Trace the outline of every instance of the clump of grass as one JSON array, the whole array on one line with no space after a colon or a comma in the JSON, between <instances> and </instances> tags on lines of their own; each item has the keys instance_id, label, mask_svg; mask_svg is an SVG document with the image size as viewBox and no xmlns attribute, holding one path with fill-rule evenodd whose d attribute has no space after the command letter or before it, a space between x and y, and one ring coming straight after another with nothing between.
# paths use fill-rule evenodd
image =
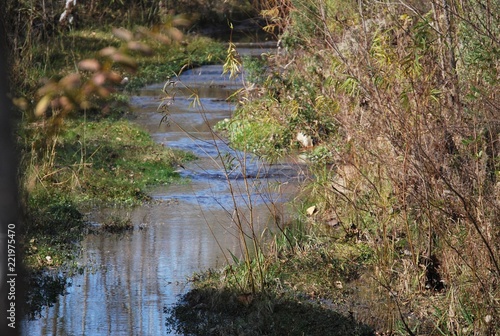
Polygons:
<instances>
[{"instance_id":1,"label":"clump of grass","mask_svg":"<svg viewBox=\"0 0 500 336\"><path fill-rule=\"evenodd\" d=\"M89 122L82 119L77 119L68 122L66 130L60 135L54 138L51 144L53 151L52 160L49 166L43 167L32 166L31 175L38 183L33 187L37 189L54 188L67 193L76 201L90 204L95 203L136 204L147 199L146 190L148 186L170 183L178 179L178 175L175 171L175 165L185 159L191 158L188 154L172 151L154 142L147 133L136 126L125 120L117 121L102 120Z\"/></svg>"},{"instance_id":2,"label":"clump of grass","mask_svg":"<svg viewBox=\"0 0 500 336\"><path fill-rule=\"evenodd\" d=\"M128 231L133 230L133 225L131 219L128 217L122 218L124 217L113 215L108 218L102 223L102 229L105 231L112 233L119 233Z\"/></svg>"},{"instance_id":3,"label":"clump of grass","mask_svg":"<svg viewBox=\"0 0 500 336\"><path fill-rule=\"evenodd\" d=\"M42 192L36 192L32 194L27 205L26 219L31 224L23 226L23 243L26 253L26 265L33 270L61 266L65 261L74 259L76 248L84 235L85 224L83 216L77 208L75 204L70 198L60 193L53 195Z\"/></svg>"}]
</instances>

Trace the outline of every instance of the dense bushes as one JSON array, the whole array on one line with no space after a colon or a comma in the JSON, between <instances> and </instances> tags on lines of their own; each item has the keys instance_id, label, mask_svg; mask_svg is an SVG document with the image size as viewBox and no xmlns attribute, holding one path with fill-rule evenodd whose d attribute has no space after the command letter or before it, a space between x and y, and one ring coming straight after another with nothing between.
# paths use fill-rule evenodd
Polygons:
<instances>
[{"instance_id":1,"label":"dense bushes","mask_svg":"<svg viewBox=\"0 0 500 336\"><path fill-rule=\"evenodd\" d=\"M389 306L373 308L384 311L388 319L378 321L380 327L394 328L398 323L407 333L452 334L486 334L498 329L500 261L499 231L500 215L500 98L497 93L500 67L500 23L498 3L465 1L401 2L394 4L363 2L355 5L347 1L307 1L295 0L288 17L269 17L282 26L282 45L288 52L268 57L270 67L259 90L251 90L252 102L243 105L227 128L233 132L233 140L244 141L236 135L259 131L257 124L276 125L272 130L280 133L264 137L270 143L281 138L279 149L296 147L295 133L304 132L330 153L320 166L317 159L311 169L317 173L313 195L323 213L334 216L347 227L353 226L360 230L358 238L372 247L376 255L372 263L373 297L388 297ZM275 156L276 146L259 146L268 150L264 155Z\"/></svg>"}]
</instances>

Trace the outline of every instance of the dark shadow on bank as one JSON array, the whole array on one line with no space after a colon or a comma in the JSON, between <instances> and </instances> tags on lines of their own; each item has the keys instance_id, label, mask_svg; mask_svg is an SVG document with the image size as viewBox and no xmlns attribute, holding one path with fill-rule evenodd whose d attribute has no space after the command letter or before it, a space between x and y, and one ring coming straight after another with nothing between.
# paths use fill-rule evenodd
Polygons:
<instances>
[{"instance_id":1,"label":"dark shadow on bank","mask_svg":"<svg viewBox=\"0 0 500 336\"><path fill-rule=\"evenodd\" d=\"M315 302L279 298L272 295L240 295L228 290L219 290L211 288L190 290L179 303L172 307L165 307L163 312L169 315L166 323L174 332L184 335L308 335L312 336L369 335L375 335L372 328L356 321L352 317L342 315Z\"/></svg>"},{"instance_id":2,"label":"dark shadow on bank","mask_svg":"<svg viewBox=\"0 0 500 336\"><path fill-rule=\"evenodd\" d=\"M217 22L209 24L199 23L194 24L190 31L194 33L200 34L221 42L226 42L230 41L237 42L243 42L254 43L266 41L272 41L276 40L276 35L267 32L263 29L267 24L265 20L261 18L246 18L248 19L230 20L223 22Z\"/></svg>"}]
</instances>

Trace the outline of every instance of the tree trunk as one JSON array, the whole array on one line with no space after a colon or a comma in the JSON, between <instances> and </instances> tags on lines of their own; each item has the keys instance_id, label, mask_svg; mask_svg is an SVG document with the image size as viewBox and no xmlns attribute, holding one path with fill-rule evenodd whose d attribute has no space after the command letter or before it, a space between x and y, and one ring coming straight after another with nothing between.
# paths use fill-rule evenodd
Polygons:
<instances>
[{"instance_id":1,"label":"tree trunk","mask_svg":"<svg viewBox=\"0 0 500 336\"><path fill-rule=\"evenodd\" d=\"M18 212L17 158L14 147L12 108L8 95L9 91L7 64L8 55L7 48L7 37L5 29L5 18L1 17L0 26L0 322L0 335L11 336L20 334L20 325L23 301L21 286L20 268L22 259L18 243L20 236L20 226Z\"/></svg>"}]
</instances>

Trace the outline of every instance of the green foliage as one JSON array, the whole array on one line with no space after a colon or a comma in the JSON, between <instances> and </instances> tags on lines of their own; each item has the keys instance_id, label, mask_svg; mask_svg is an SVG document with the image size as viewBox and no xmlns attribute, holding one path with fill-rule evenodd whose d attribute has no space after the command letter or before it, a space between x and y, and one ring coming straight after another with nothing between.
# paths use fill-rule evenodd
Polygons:
<instances>
[{"instance_id":1,"label":"green foliage","mask_svg":"<svg viewBox=\"0 0 500 336\"><path fill-rule=\"evenodd\" d=\"M245 80L250 83L261 85L264 83L267 77L266 74L267 64L265 59L256 57L244 56L243 59L243 66L245 73Z\"/></svg>"},{"instance_id":2,"label":"green foliage","mask_svg":"<svg viewBox=\"0 0 500 336\"><path fill-rule=\"evenodd\" d=\"M306 157L313 165L317 165L321 167L325 167L332 164L333 162L333 155L331 149L325 146L318 146L314 148L312 152L310 152L306 153Z\"/></svg>"},{"instance_id":3,"label":"green foliage","mask_svg":"<svg viewBox=\"0 0 500 336\"><path fill-rule=\"evenodd\" d=\"M286 139L282 139L276 138L284 132L280 126L280 125L269 123L271 122L264 123L260 120L250 121L252 120L239 120L235 118L234 120L227 122L222 121L217 125L217 129L221 130L225 130L228 132L230 141L235 147L241 150L271 159L277 154L279 155L280 149L285 147Z\"/></svg>"},{"instance_id":4,"label":"green foliage","mask_svg":"<svg viewBox=\"0 0 500 336\"><path fill-rule=\"evenodd\" d=\"M271 139L284 153L296 146L295 135L299 132L312 136L314 147L302 150L313 175L307 190L318 210L314 221L342 227L346 234L345 239L358 241L370 252L365 257L374 268L369 271L379 289L373 289L369 281L363 280L363 285L369 287L373 306L385 320L372 321L380 328L393 328L406 333L432 333L435 325L445 333L485 334L497 327L492 322L484 323L482 317L499 313L493 298L498 296L498 289L489 285L500 275L500 252L498 246L498 215L499 129L497 120L499 102L497 93L499 56L498 43L498 4L490 2L480 5L472 1L446 1L447 7L433 1L433 6L417 1L407 1L401 6L384 3L358 3L335 8L336 1L292 1L294 6L284 18L270 9L265 13L284 23L281 39L286 52L266 58L266 79L257 78L258 87L245 96L234 118L226 124L231 138L241 149L256 145L251 132L258 133L257 124L279 126L263 128L263 140L273 132ZM410 321L405 314L409 311L424 311L417 320ZM386 312L380 306L381 299L391 301ZM260 153L273 150L273 145L264 145ZM481 298L474 305L467 297ZM432 318L432 304L439 313ZM450 294L446 298L435 292Z\"/></svg>"},{"instance_id":5,"label":"green foliage","mask_svg":"<svg viewBox=\"0 0 500 336\"><path fill-rule=\"evenodd\" d=\"M146 199L145 187L172 182L178 176L174 171L176 162L181 160L182 156L153 142L148 134L144 131L126 121L112 121L104 120L87 122L81 119L73 121L63 136L55 140L54 151L53 171L44 176L39 176L43 186L59 185L58 190L66 192L81 201L122 203L133 204Z\"/></svg>"},{"instance_id":6,"label":"green foliage","mask_svg":"<svg viewBox=\"0 0 500 336\"><path fill-rule=\"evenodd\" d=\"M252 91L242 93L249 98L241 101L241 104L230 122L226 122L218 126L227 129L232 144L239 148L243 148L267 159L274 160L295 149L299 145L296 138L298 133L307 134L317 143L327 142L335 133L337 128L333 117L337 113L338 105L335 101L324 95L324 89L330 87L317 65L315 58L304 60L305 73L295 70L288 70L280 73L271 68L267 71L262 71L264 60L246 60L250 67L248 71L250 77L260 74L253 81L263 89L256 93ZM266 61L271 65L275 61L271 55Z\"/></svg>"},{"instance_id":7,"label":"green foliage","mask_svg":"<svg viewBox=\"0 0 500 336\"><path fill-rule=\"evenodd\" d=\"M281 37L282 42L285 48L300 48L304 46L304 42L313 39L321 30L316 29L318 25L321 25L317 4L310 1L296 0L291 2L295 8L290 14L290 20L294 23L288 27Z\"/></svg>"}]
</instances>

